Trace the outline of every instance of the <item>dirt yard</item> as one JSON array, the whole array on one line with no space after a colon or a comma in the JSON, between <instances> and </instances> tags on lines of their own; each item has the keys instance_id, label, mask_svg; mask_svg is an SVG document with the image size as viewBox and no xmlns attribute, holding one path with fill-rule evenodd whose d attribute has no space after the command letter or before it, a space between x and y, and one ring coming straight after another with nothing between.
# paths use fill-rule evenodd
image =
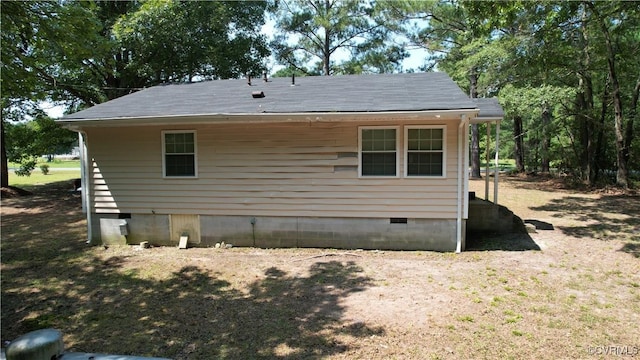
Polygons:
<instances>
[{"instance_id":1,"label":"dirt yard","mask_svg":"<svg viewBox=\"0 0 640 360\"><path fill-rule=\"evenodd\" d=\"M447 253L306 249L197 249L118 247L88 247L79 198L67 192L68 184L38 188L33 196L2 200L1 286L2 296L1 339L3 344L26 332L51 326L62 331L69 351L114 353L187 359L318 358L341 359L529 359L604 358L640 354L640 197L612 192L586 193L565 190L554 180L510 178L501 182L500 202L540 230L535 234L487 235L468 239L468 251L460 254ZM472 181L471 188L483 196L484 182Z\"/></svg>"}]
</instances>

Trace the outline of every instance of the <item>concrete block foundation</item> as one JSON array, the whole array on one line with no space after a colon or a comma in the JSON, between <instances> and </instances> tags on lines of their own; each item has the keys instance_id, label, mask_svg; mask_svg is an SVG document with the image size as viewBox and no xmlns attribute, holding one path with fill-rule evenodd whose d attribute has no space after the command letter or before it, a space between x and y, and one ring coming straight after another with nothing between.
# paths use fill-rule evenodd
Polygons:
<instances>
[{"instance_id":1,"label":"concrete block foundation","mask_svg":"<svg viewBox=\"0 0 640 360\"><path fill-rule=\"evenodd\" d=\"M456 251L456 220L446 219L399 219L347 218L292 217L211 216L201 215L199 219L200 231L200 243L189 246L212 247L217 243L223 242L237 246L252 246L264 248L315 247L320 248L449 251ZM178 239L170 239L170 215L153 215L133 214L124 216L116 214L92 214L92 243L115 244L138 244L145 241L153 245L178 246ZM121 235L120 228L124 220L128 225L128 235Z\"/></svg>"},{"instance_id":2,"label":"concrete block foundation","mask_svg":"<svg viewBox=\"0 0 640 360\"><path fill-rule=\"evenodd\" d=\"M92 226L91 242L96 244L115 245L138 244L145 241L155 245L177 245L179 241L172 241L169 237L169 215L163 215L131 214L124 215L120 214L95 214L91 214ZM125 236L120 234L120 226L125 222L128 228L128 235Z\"/></svg>"}]
</instances>

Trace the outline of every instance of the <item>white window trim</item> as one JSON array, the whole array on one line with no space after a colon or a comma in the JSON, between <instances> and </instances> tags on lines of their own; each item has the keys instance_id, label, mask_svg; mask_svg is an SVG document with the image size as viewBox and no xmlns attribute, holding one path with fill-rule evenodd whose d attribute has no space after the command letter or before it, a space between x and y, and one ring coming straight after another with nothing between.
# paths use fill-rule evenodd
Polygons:
<instances>
[{"instance_id":1,"label":"white window trim","mask_svg":"<svg viewBox=\"0 0 640 360\"><path fill-rule=\"evenodd\" d=\"M392 178L400 178L400 126L359 126L358 129L358 174L359 178L367 179ZM362 134L363 130L383 130L385 129L392 129L396 130L396 150L395 148L396 156L396 175L392 176L376 175L362 175Z\"/></svg>"},{"instance_id":2,"label":"white window trim","mask_svg":"<svg viewBox=\"0 0 640 360\"><path fill-rule=\"evenodd\" d=\"M197 130L165 130L161 132L162 152L162 174L163 178L168 179L193 179L198 178L198 158L197 135ZM165 145L166 138L165 134L177 134L179 133L192 133L194 136L194 175L190 176L170 176L166 175L166 143Z\"/></svg>"},{"instance_id":3,"label":"white window trim","mask_svg":"<svg viewBox=\"0 0 640 360\"><path fill-rule=\"evenodd\" d=\"M447 166L447 125L412 125L410 126L404 126L404 157L405 161L404 168L404 177L414 179L412 178L421 179L419 178L428 179L444 179L448 177L446 172ZM431 176L427 175L409 175L408 173L409 165L408 161L409 157L409 152L408 145L409 141L408 132L411 129L443 129L443 148L442 152L443 156L442 175L435 175Z\"/></svg>"}]
</instances>

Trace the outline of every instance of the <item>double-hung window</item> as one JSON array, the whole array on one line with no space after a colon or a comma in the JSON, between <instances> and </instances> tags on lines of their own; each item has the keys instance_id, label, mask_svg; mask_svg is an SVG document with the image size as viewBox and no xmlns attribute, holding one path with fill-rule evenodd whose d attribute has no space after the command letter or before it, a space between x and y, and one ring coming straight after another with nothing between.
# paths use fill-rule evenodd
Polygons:
<instances>
[{"instance_id":1,"label":"double-hung window","mask_svg":"<svg viewBox=\"0 0 640 360\"><path fill-rule=\"evenodd\" d=\"M445 146L446 132L444 126L422 126L418 127L405 127L405 138L406 158L405 175L408 177L416 176L423 177L445 177L445 169L446 159Z\"/></svg>"},{"instance_id":2,"label":"double-hung window","mask_svg":"<svg viewBox=\"0 0 640 360\"><path fill-rule=\"evenodd\" d=\"M166 177L197 177L196 131L165 131L162 133L163 139L163 175Z\"/></svg>"},{"instance_id":3,"label":"double-hung window","mask_svg":"<svg viewBox=\"0 0 640 360\"><path fill-rule=\"evenodd\" d=\"M372 127L370 128L360 128L359 149L360 147L360 162L359 166L360 172L360 176L369 176L396 177L398 174L398 129L394 127Z\"/></svg>"}]
</instances>

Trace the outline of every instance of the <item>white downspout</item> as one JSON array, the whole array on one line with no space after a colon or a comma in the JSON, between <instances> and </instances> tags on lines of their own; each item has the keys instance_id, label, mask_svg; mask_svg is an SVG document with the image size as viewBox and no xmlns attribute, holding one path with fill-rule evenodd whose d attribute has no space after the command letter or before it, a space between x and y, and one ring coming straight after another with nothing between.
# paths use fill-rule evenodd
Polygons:
<instances>
[{"instance_id":1,"label":"white downspout","mask_svg":"<svg viewBox=\"0 0 640 360\"><path fill-rule=\"evenodd\" d=\"M466 151L464 148L465 141L464 140L465 132L464 134L465 125L467 121L467 116L462 114L458 132L458 168L457 199L457 208L456 231L456 253L460 253L462 250L462 228L463 206L463 192L464 172L468 170L468 166L464 162L463 152Z\"/></svg>"},{"instance_id":2,"label":"white downspout","mask_svg":"<svg viewBox=\"0 0 640 360\"><path fill-rule=\"evenodd\" d=\"M87 150L87 135L83 132L79 132L80 166L81 164L81 187L82 209L86 214L87 224L87 244L92 244L92 224L89 187L90 180L88 174L89 164Z\"/></svg>"}]
</instances>

